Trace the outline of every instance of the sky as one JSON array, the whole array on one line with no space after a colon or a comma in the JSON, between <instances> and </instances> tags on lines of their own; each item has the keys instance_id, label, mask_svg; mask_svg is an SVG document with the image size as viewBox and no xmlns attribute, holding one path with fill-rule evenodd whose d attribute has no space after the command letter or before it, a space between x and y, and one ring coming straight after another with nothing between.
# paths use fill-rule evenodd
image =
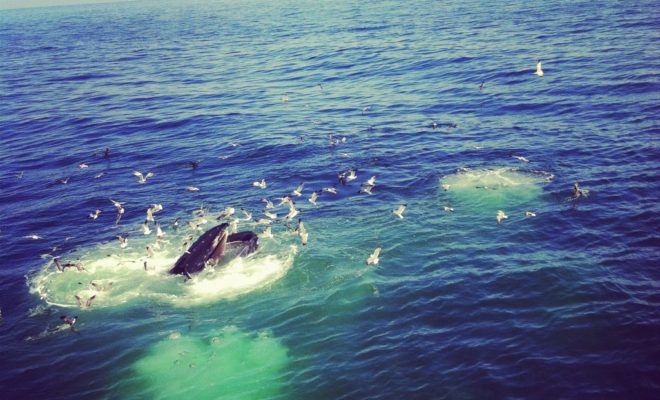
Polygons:
<instances>
[{"instance_id":1,"label":"sky","mask_svg":"<svg viewBox=\"0 0 660 400\"><path fill-rule=\"evenodd\" d=\"M66 5L82 4L103 3L116 2L117 0L0 0L0 9L26 8L33 7L55 6ZM127 0L118 0L120 1L125 1Z\"/></svg>"}]
</instances>

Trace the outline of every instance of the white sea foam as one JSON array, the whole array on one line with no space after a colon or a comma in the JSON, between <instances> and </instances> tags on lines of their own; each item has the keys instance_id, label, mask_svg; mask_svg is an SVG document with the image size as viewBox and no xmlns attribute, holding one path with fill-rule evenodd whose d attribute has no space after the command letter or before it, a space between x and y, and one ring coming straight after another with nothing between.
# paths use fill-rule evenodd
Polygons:
<instances>
[{"instance_id":1,"label":"white sea foam","mask_svg":"<svg viewBox=\"0 0 660 400\"><path fill-rule=\"evenodd\" d=\"M96 295L91 304L91 308L111 307L143 301L167 302L179 307L206 304L243 295L269 286L286 275L293 262L295 250L284 243L273 240L265 241L257 252L246 258L235 258L214 268L208 268L190 279L177 275L167 274L182 252L179 239L172 235L169 243L162 244L153 257L147 257L145 247L150 243L148 238L135 238L129 241L130 246L122 252L116 242L101 244L91 249L77 251L62 258L80 260L86 270L80 271L70 268L60 273L51 261L29 280L30 291L49 304L64 307L79 307L77 296L84 302ZM144 265L145 260L147 264L146 271Z\"/></svg>"}]
</instances>

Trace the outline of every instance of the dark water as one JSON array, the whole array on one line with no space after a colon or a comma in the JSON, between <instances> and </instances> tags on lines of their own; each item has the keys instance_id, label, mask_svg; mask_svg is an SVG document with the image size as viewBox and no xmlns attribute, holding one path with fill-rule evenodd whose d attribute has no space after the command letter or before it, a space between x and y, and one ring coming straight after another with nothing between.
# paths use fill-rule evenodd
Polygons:
<instances>
[{"instance_id":1,"label":"dark water","mask_svg":"<svg viewBox=\"0 0 660 400\"><path fill-rule=\"evenodd\" d=\"M659 168L659 15L657 2L510 2L493 5L470 1L276 1L268 2L148 2L0 11L0 242L5 255L0 269L1 351L0 384L3 398L87 399L91 398L466 399L514 398L611 399L656 398L660 392ZM207 230L224 207L244 208L263 219L261 197L282 197L302 182L306 184L297 204L310 236L305 248L282 220L272 224L273 239L263 236L257 255L205 273L186 283L165 273L181 253L186 236L200 234L187 226L196 208L209 208ZM160 249L150 258L144 248L156 239L141 232L147 206L153 202L164 205L156 217L167 233ZM57 272L51 257L82 262L86 270ZM359 179L342 187L335 173L357 166ZM340 193L320 195L316 207L307 200L313 191L334 185ZM78 315L75 332L61 326L60 315ZM574 181L589 192L587 198L569 199ZM376 175L374 194L359 193L361 183ZM110 198L127 203L119 225ZM383 247L377 267L364 264L375 247ZM142 185L130 174L134 170L156 173ZM79 309L75 297L96 296L89 309ZM114 236L129 234L129 246L122 250ZM408 204L402 220L391 213L401 203ZM543 60L544 77L534 75L537 58ZM241 220L238 229L265 229ZM495 219L498 209L509 215L500 225ZM97 208L103 211L96 221L86 217ZM267 189L251 186L265 177ZM274 209L282 218L287 207ZM178 230L169 224L179 216Z\"/></svg>"}]
</instances>

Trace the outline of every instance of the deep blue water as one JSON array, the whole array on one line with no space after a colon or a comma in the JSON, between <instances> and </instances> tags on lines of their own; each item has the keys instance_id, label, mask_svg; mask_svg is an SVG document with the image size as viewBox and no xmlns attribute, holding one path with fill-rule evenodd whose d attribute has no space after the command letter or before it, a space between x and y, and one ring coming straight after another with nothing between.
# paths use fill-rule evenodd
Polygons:
<instances>
[{"instance_id":1,"label":"deep blue water","mask_svg":"<svg viewBox=\"0 0 660 400\"><path fill-rule=\"evenodd\" d=\"M656 399L660 390L660 218L659 137L660 16L657 2L510 2L495 4L472 1L218 1L196 2L142 2L0 11L0 241L4 254L0 276L0 390L6 399L173 398L385 399ZM264 217L261 199L285 196L303 181L305 191L296 201L310 236L306 247L291 230L298 224L278 220L254 257L205 273L188 282L165 273L184 249L182 241L201 232L186 225L199 207L208 208L206 230L226 206L249 209L255 221ZM166 232L165 241L151 258L144 248L156 239L141 232L147 207L154 202L164 205L156 217ZM57 272L51 257L82 262L86 270ZM338 183L337 172L356 166L359 179L344 186ZM307 200L313 191L335 185L340 193L320 195L316 206ZM75 332L61 327L60 315L78 315ZM361 183L376 175L373 194L359 193ZM574 181L589 192L585 198L570 199ZM127 203L119 224L110 198ZM378 266L364 262L375 247L382 247ZM74 297L97 296L88 309L80 309ZM143 185L131 171L155 172ZM129 234L129 248L121 249L115 236ZM391 214L402 203L408 204L402 220ZM252 222L240 221L240 229L264 230ZM544 77L534 75L537 58L543 62ZM97 208L103 211L96 221L86 217ZM251 186L265 177L267 189ZM497 224L498 209L509 217ZM288 209L281 205L274 210L282 217Z\"/></svg>"}]
</instances>

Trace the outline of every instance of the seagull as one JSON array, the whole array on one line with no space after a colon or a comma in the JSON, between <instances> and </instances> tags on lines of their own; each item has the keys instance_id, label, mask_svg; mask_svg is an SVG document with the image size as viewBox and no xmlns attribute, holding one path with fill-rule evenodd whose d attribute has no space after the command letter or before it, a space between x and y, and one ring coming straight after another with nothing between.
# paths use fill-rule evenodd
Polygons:
<instances>
[{"instance_id":1,"label":"seagull","mask_svg":"<svg viewBox=\"0 0 660 400\"><path fill-rule=\"evenodd\" d=\"M124 202L121 202L110 199L110 200L117 209L117 216L116 223L114 224L118 224L123 215L125 211L125 210L123 207Z\"/></svg>"},{"instance_id":2,"label":"seagull","mask_svg":"<svg viewBox=\"0 0 660 400\"><path fill-rule=\"evenodd\" d=\"M444 191L448 191L450 187L450 185L448 184L442 184L442 187Z\"/></svg>"},{"instance_id":3,"label":"seagull","mask_svg":"<svg viewBox=\"0 0 660 400\"><path fill-rule=\"evenodd\" d=\"M351 169L341 172L337 174L339 181L343 184L345 184L356 179L357 179L357 169L355 168L351 168Z\"/></svg>"},{"instance_id":4,"label":"seagull","mask_svg":"<svg viewBox=\"0 0 660 400\"><path fill-rule=\"evenodd\" d=\"M520 161L527 163L529 163L529 161L526 157L522 156L513 155L512 157Z\"/></svg>"},{"instance_id":5,"label":"seagull","mask_svg":"<svg viewBox=\"0 0 660 400\"><path fill-rule=\"evenodd\" d=\"M321 189L323 193L329 193L337 195L337 191L336 187L326 187Z\"/></svg>"},{"instance_id":6,"label":"seagull","mask_svg":"<svg viewBox=\"0 0 660 400\"><path fill-rule=\"evenodd\" d=\"M264 211L263 214L270 219L273 220L277 219L277 215L278 214L267 211Z\"/></svg>"},{"instance_id":7,"label":"seagull","mask_svg":"<svg viewBox=\"0 0 660 400\"><path fill-rule=\"evenodd\" d=\"M496 217L497 223L499 224L501 223L503 219L507 219L508 217L502 210L498 210Z\"/></svg>"},{"instance_id":8,"label":"seagull","mask_svg":"<svg viewBox=\"0 0 660 400\"><path fill-rule=\"evenodd\" d=\"M92 306L92 302L96 297L96 295L94 295L90 297L85 301L83 302L82 298L78 295L74 295L77 300L78 304L81 309L86 309Z\"/></svg>"},{"instance_id":9,"label":"seagull","mask_svg":"<svg viewBox=\"0 0 660 400\"><path fill-rule=\"evenodd\" d=\"M316 200L318 199L319 193L317 191L313 191L311 197L307 200L314 205L318 204L316 202Z\"/></svg>"},{"instance_id":10,"label":"seagull","mask_svg":"<svg viewBox=\"0 0 660 400\"><path fill-rule=\"evenodd\" d=\"M305 228L302 219L298 219L299 222L297 230L298 234L300 237L302 241L302 245L306 247L308 240L308 233Z\"/></svg>"},{"instance_id":11,"label":"seagull","mask_svg":"<svg viewBox=\"0 0 660 400\"><path fill-rule=\"evenodd\" d=\"M157 238L161 238L165 236L165 233L162 231L161 226L159 222L157 222L156 225L156 234Z\"/></svg>"},{"instance_id":12,"label":"seagull","mask_svg":"<svg viewBox=\"0 0 660 400\"><path fill-rule=\"evenodd\" d=\"M244 221L251 221L253 217L252 213L250 213L243 208L240 209L244 216L245 216Z\"/></svg>"},{"instance_id":13,"label":"seagull","mask_svg":"<svg viewBox=\"0 0 660 400\"><path fill-rule=\"evenodd\" d=\"M24 238L29 239L36 240L43 239L43 237L39 235L35 234L31 234L29 235L23 236Z\"/></svg>"},{"instance_id":14,"label":"seagull","mask_svg":"<svg viewBox=\"0 0 660 400\"><path fill-rule=\"evenodd\" d=\"M397 209L393 210L393 214L401 219L403 219L403 214L407 206L406 204L401 204Z\"/></svg>"},{"instance_id":15,"label":"seagull","mask_svg":"<svg viewBox=\"0 0 660 400\"><path fill-rule=\"evenodd\" d=\"M144 175L140 172L136 170L135 169L132 173L132 175L136 176L138 179L138 183L142 184L146 183L147 179L155 175L154 174L154 173L150 171L145 175Z\"/></svg>"},{"instance_id":16,"label":"seagull","mask_svg":"<svg viewBox=\"0 0 660 400\"><path fill-rule=\"evenodd\" d=\"M574 184L573 189L573 194L572 198L575 199L582 197L587 197L589 191L585 189L581 189L577 180Z\"/></svg>"},{"instance_id":17,"label":"seagull","mask_svg":"<svg viewBox=\"0 0 660 400\"><path fill-rule=\"evenodd\" d=\"M218 216L216 219L219 220L224 218L228 218L234 214L235 213L235 209L232 207L226 207Z\"/></svg>"},{"instance_id":18,"label":"seagull","mask_svg":"<svg viewBox=\"0 0 660 400\"><path fill-rule=\"evenodd\" d=\"M287 221L291 221L293 218L299 214L299 212L296 208L295 205L291 205L290 210L289 208L289 213L284 217Z\"/></svg>"},{"instance_id":19,"label":"seagull","mask_svg":"<svg viewBox=\"0 0 660 400\"><path fill-rule=\"evenodd\" d=\"M536 66L536 70L535 74L540 77L541 77L545 74L544 73L542 69L542 64L540 60L538 60Z\"/></svg>"},{"instance_id":20,"label":"seagull","mask_svg":"<svg viewBox=\"0 0 660 400\"><path fill-rule=\"evenodd\" d=\"M266 209L270 209L274 208L274 206L272 202L266 198L262 198L261 200L264 204L265 202L265 207Z\"/></svg>"},{"instance_id":21,"label":"seagull","mask_svg":"<svg viewBox=\"0 0 660 400\"><path fill-rule=\"evenodd\" d=\"M379 256L381 249L381 247L376 247L372 253L371 253L366 262L367 265L377 265L379 261Z\"/></svg>"},{"instance_id":22,"label":"seagull","mask_svg":"<svg viewBox=\"0 0 660 400\"><path fill-rule=\"evenodd\" d=\"M88 215L88 219L89 218L93 220L96 220L99 216L102 211L100 209L96 209L96 210Z\"/></svg>"},{"instance_id":23,"label":"seagull","mask_svg":"<svg viewBox=\"0 0 660 400\"><path fill-rule=\"evenodd\" d=\"M373 176L367 180L364 184L370 186L375 186L376 176Z\"/></svg>"},{"instance_id":24,"label":"seagull","mask_svg":"<svg viewBox=\"0 0 660 400\"><path fill-rule=\"evenodd\" d=\"M62 315L64 316L60 316L60 318L64 323L68 325L73 329L73 325L76 323L78 316L74 316Z\"/></svg>"},{"instance_id":25,"label":"seagull","mask_svg":"<svg viewBox=\"0 0 660 400\"><path fill-rule=\"evenodd\" d=\"M371 195L372 193L372 189L375 187L371 185L363 184L360 190L360 193L365 193Z\"/></svg>"},{"instance_id":26,"label":"seagull","mask_svg":"<svg viewBox=\"0 0 660 400\"><path fill-rule=\"evenodd\" d=\"M98 179L104 176L105 174L105 172L101 172L97 174L94 177L94 179Z\"/></svg>"},{"instance_id":27,"label":"seagull","mask_svg":"<svg viewBox=\"0 0 660 400\"><path fill-rule=\"evenodd\" d=\"M147 253L149 258L153 258L155 254L151 246L147 245L146 247Z\"/></svg>"},{"instance_id":28,"label":"seagull","mask_svg":"<svg viewBox=\"0 0 660 400\"><path fill-rule=\"evenodd\" d=\"M299 197L302 195L302 191L304 187L304 182L300 184L291 192L291 196L294 196Z\"/></svg>"},{"instance_id":29,"label":"seagull","mask_svg":"<svg viewBox=\"0 0 660 400\"><path fill-rule=\"evenodd\" d=\"M452 207L448 206L443 206L444 211L449 212L450 212L450 213L455 211L456 210Z\"/></svg>"},{"instance_id":30,"label":"seagull","mask_svg":"<svg viewBox=\"0 0 660 400\"><path fill-rule=\"evenodd\" d=\"M85 163L82 163L78 165L79 170L80 169L84 169L89 168L89 165Z\"/></svg>"},{"instance_id":31,"label":"seagull","mask_svg":"<svg viewBox=\"0 0 660 400\"><path fill-rule=\"evenodd\" d=\"M285 196L280 198L279 197L280 203L277 205L289 204L290 206L293 205L293 202L290 196Z\"/></svg>"},{"instance_id":32,"label":"seagull","mask_svg":"<svg viewBox=\"0 0 660 400\"><path fill-rule=\"evenodd\" d=\"M289 98L287 93L284 93L281 97L281 101L285 103L289 101Z\"/></svg>"},{"instance_id":33,"label":"seagull","mask_svg":"<svg viewBox=\"0 0 660 400\"><path fill-rule=\"evenodd\" d=\"M531 211L526 211L525 214L526 217L536 217L536 213L535 213Z\"/></svg>"},{"instance_id":34,"label":"seagull","mask_svg":"<svg viewBox=\"0 0 660 400\"><path fill-rule=\"evenodd\" d=\"M185 190L192 192L196 192L201 190L197 187L193 186L187 186L186 185Z\"/></svg>"},{"instance_id":35,"label":"seagull","mask_svg":"<svg viewBox=\"0 0 660 400\"><path fill-rule=\"evenodd\" d=\"M127 247L127 239L129 238L125 237L121 236L122 235L118 235L116 236L120 243L120 247L123 249Z\"/></svg>"},{"instance_id":36,"label":"seagull","mask_svg":"<svg viewBox=\"0 0 660 400\"><path fill-rule=\"evenodd\" d=\"M149 227L148 222L146 219L142 227L144 236L145 235L149 235L151 232L151 231Z\"/></svg>"},{"instance_id":37,"label":"seagull","mask_svg":"<svg viewBox=\"0 0 660 400\"><path fill-rule=\"evenodd\" d=\"M263 189L267 188L266 187L266 183L265 179L260 180L262 181L254 181L252 184L253 187L257 187Z\"/></svg>"},{"instance_id":38,"label":"seagull","mask_svg":"<svg viewBox=\"0 0 660 400\"><path fill-rule=\"evenodd\" d=\"M55 257L53 260L58 270L62 272L67 268L71 267L75 267L78 271L83 271L85 270L81 263L79 262L74 263L70 262L63 264L60 263L59 258Z\"/></svg>"},{"instance_id":39,"label":"seagull","mask_svg":"<svg viewBox=\"0 0 660 400\"><path fill-rule=\"evenodd\" d=\"M273 238L272 230L270 226L269 226L265 228L261 235L261 237L269 238Z\"/></svg>"},{"instance_id":40,"label":"seagull","mask_svg":"<svg viewBox=\"0 0 660 400\"><path fill-rule=\"evenodd\" d=\"M70 178L71 177L67 177L59 179L58 180L57 182L61 184L67 184Z\"/></svg>"}]
</instances>

